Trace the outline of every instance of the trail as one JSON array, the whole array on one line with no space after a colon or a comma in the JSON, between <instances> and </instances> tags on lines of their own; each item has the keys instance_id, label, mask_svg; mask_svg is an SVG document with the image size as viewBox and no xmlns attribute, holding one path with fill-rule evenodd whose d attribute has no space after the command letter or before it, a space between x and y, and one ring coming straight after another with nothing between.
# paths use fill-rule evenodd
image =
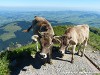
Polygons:
<instances>
[{"instance_id":1,"label":"trail","mask_svg":"<svg viewBox=\"0 0 100 75\"><path fill-rule=\"evenodd\" d=\"M14 71L12 74L13 75L94 75L98 74L99 75L100 73L100 72L89 60L85 57L81 57L77 55L74 55L74 61L73 65L72 63L70 63L71 58L71 54L65 54L63 58L55 57L57 58L52 59L53 64L52 65L48 64L45 65L47 66L41 65L40 64L40 63L37 59L37 61L32 57L31 57L24 59L23 60L20 64ZM89 46L85 49L88 51L91 49L93 49ZM54 56L55 55L58 53L54 52ZM100 62L99 63L100 65Z\"/></svg>"}]
</instances>

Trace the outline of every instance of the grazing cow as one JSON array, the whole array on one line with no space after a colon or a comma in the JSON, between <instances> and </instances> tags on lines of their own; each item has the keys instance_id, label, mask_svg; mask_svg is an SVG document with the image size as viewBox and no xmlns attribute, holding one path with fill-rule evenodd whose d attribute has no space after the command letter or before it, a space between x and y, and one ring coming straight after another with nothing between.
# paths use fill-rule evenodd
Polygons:
<instances>
[{"instance_id":1,"label":"grazing cow","mask_svg":"<svg viewBox=\"0 0 100 75\"><path fill-rule=\"evenodd\" d=\"M65 31L64 35L59 38L61 39L61 46L59 51L60 51L60 53L64 54L65 53L65 48L68 48L68 46L72 46L72 58L71 58L71 63L73 63L73 60L74 60L74 52L75 52L76 45L79 44L78 54L79 54L79 51L81 47L83 48L83 51L81 51L81 56L83 56L84 55L85 48L87 44L87 42L89 37L89 26L88 25L77 25L77 26L71 27L69 28ZM83 46L83 47L82 46Z\"/></svg>"},{"instance_id":2,"label":"grazing cow","mask_svg":"<svg viewBox=\"0 0 100 75\"><path fill-rule=\"evenodd\" d=\"M32 25L26 30L23 30L23 32L28 32L32 29L33 29L33 33L34 35L32 37L32 41L33 39L36 43L37 47L37 51L39 51L38 46L38 36L40 35L39 32L48 32L50 34L54 35L54 33L53 29L51 25L45 18L36 16L33 18L36 18L32 21Z\"/></svg>"}]
</instances>

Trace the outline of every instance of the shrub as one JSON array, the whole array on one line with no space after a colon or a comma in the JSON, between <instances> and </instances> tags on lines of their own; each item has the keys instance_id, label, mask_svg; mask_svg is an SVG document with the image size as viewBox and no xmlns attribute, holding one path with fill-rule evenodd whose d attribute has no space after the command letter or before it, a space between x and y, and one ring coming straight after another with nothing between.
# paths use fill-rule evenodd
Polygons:
<instances>
[{"instance_id":1,"label":"shrub","mask_svg":"<svg viewBox=\"0 0 100 75\"><path fill-rule=\"evenodd\" d=\"M7 54L5 54L4 57L0 58L0 75L10 75L9 64L9 60L7 60Z\"/></svg>"}]
</instances>

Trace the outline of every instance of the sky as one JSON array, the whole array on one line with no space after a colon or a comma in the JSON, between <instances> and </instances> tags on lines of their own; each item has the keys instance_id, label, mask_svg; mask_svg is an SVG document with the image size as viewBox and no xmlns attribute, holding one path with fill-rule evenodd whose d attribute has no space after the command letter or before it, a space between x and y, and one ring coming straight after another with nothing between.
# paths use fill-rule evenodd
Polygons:
<instances>
[{"instance_id":1,"label":"sky","mask_svg":"<svg viewBox=\"0 0 100 75\"><path fill-rule=\"evenodd\" d=\"M51 9L52 11L52 9L56 10L60 9L64 10L65 9L73 9L88 10L100 10L100 0L0 0L0 8L28 8L32 9L30 8L39 9Z\"/></svg>"}]
</instances>

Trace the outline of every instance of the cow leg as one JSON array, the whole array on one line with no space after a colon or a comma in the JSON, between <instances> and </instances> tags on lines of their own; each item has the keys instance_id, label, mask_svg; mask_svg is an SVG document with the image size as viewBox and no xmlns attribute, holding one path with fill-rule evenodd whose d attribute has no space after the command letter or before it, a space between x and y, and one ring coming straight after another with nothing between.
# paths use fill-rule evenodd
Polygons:
<instances>
[{"instance_id":1,"label":"cow leg","mask_svg":"<svg viewBox=\"0 0 100 75\"><path fill-rule=\"evenodd\" d=\"M70 51L68 50L69 48L70 47L66 47L65 49L65 53Z\"/></svg>"},{"instance_id":2,"label":"cow leg","mask_svg":"<svg viewBox=\"0 0 100 75\"><path fill-rule=\"evenodd\" d=\"M38 45L38 41L36 41L36 43L37 53L39 50Z\"/></svg>"},{"instance_id":3,"label":"cow leg","mask_svg":"<svg viewBox=\"0 0 100 75\"><path fill-rule=\"evenodd\" d=\"M51 61L52 55L52 48L51 48L49 53L48 54L48 63L51 64L52 64L52 59Z\"/></svg>"},{"instance_id":4,"label":"cow leg","mask_svg":"<svg viewBox=\"0 0 100 75\"><path fill-rule=\"evenodd\" d=\"M48 55L48 60L46 61L50 64L52 64L51 55Z\"/></svg>"},{"instance_id":5,"label":"cow leg","mask_svg":"<svg viewBox=\"0 0 100 75\"><path fill-rule=\"evenodd\" d=\"M81 51L81 57L83 57L84 56L85 48L87 45L87 41L85 41L83 45L83 51Z\"/></svg>"},{"instance_id":6,"label":"cow leg","mask_svg":"<svg viewBox=\"0 0 100 75\"><path fill-rule=\"evenodd\" d=\"M74 61L74 56L76 45L73 45L72 48L72 54L71 63L75 62Z\"/></svg>"},{"instance_id":7,"label":"cow leg","mask_svg":"<svg viewBox=\"0 0 100 75\"><path fill-rule=\"evenodd\" d=\"M39 51L38 44L38 37L40 36L36 35L34 35L30 38L32 38L32 40L36 42L36 46L38 52Z\"/></svg>"},{"instance_id":8,"label":"cow leg","mask_svg":"<svg viewBox=\"0 0 100 75\"><path fill-rule=\"evenodd\" d=\"M81 48L81 45L80 43L77 54L78 56Z\"/></svg>"}]
</instances>

